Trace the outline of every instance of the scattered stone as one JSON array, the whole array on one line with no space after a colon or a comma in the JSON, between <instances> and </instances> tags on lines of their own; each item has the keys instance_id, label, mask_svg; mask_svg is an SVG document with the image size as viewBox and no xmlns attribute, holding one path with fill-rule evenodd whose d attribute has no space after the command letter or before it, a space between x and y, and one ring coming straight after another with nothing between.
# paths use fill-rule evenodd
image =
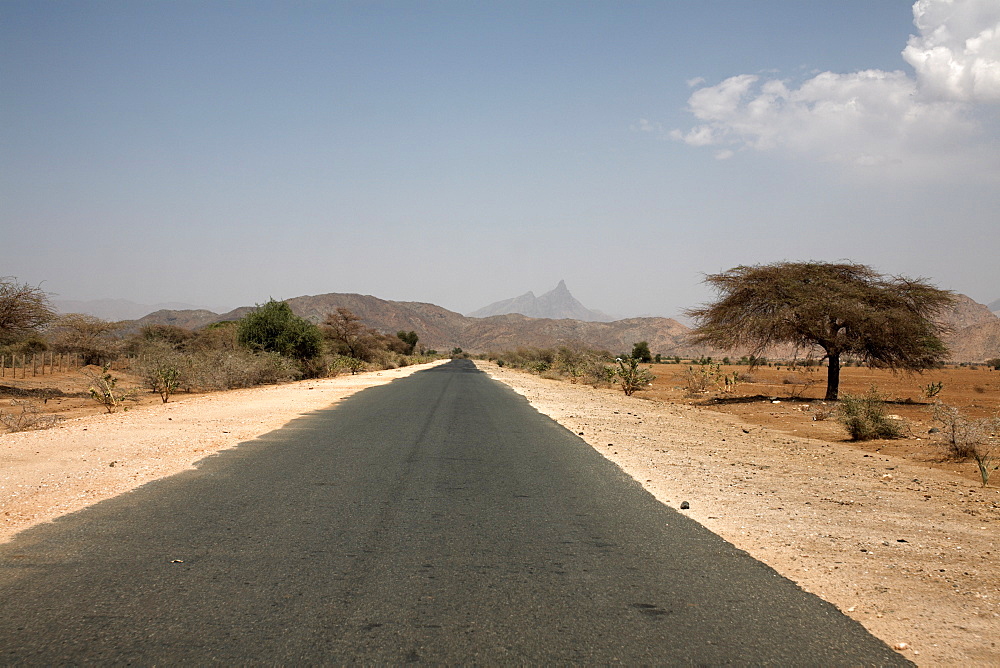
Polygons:
<instances>
[{"instance_id":1,"label":"scattered stone","mask_svg":"<svg viewBox=\"0 0 1000 668\"><path fill-rule=\"evenodd\" d=\"M681 510L685 510L690 508L690 505L688 501L683 501L680 506Z\"/></svg>"}]
</instances>

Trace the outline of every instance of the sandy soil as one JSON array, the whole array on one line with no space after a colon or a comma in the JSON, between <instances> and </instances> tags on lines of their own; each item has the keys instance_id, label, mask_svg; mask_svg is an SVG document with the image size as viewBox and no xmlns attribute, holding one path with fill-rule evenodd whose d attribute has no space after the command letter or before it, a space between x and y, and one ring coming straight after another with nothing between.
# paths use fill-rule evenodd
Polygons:
<instances>
[{"instance_id":1,"label":"sandy soil","mask_svg":"<svg viewBox=\"0 0 1000 668\"><path fill-rule=\"evenodd\" d=\"M632 475L662 502L677 509L686 500L691 509L681 511L812 592L838 606L892 646L906 642L905 656L922 665L1000 665L1000 650L995 643L1000 627L1000 575L997 571L997 527L1000 520L1000 489L981 488L966 476L879 452L861 450L847 444L790 435L711 410L540 378L479 361L478 366L522 394L541 412L551 416ZM405 376L425 366L215 394L144 406L125 413L70 418L51 430L0 435L0 540L8 540L19 531L194 466L201 459L282 426L299 415L329 406L361 389Z\"/></svg>"},{"instance_id":2,"label":"sandy soil","mask_svg":"<svg viewBox=\"0 0 1000 668\"><path fill-rule=\"evenodd\" d=\"M691 504L685 514L813 593L829 601L919 665L1000 665L1000 649L996 644L1000 627L1000 575L997 571L997 529L1000 524L1000 489L982 488L957 473L931 468L897 457L856 449L851 445L798 437L743 422L740 418L699 407L675 404L543 378L477 361L480 368L526 397L537 410L552 417L630 474L660 501L679 510L682 501Z\"/></svg>"}]
</instances>

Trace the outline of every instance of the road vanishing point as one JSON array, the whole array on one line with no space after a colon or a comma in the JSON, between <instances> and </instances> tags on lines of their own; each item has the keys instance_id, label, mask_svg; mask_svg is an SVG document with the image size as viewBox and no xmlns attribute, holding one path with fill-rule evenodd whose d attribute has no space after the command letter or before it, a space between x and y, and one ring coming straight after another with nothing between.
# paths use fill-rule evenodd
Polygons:
<instances>
[{"instance_id":1,"label":"road vanishing point","mask_svg":"<svg viewBox=\"0 0 1000 668\"><path fill-rule=\"evenodd\" d=\"M456 360L358 394L204 461L197 467L24 532L0 549L0 663L33 665L280 664L457 664L910 665L854 621L696 523L657 501L612 463L467 360Z\"/></svg>"}]
</instances>

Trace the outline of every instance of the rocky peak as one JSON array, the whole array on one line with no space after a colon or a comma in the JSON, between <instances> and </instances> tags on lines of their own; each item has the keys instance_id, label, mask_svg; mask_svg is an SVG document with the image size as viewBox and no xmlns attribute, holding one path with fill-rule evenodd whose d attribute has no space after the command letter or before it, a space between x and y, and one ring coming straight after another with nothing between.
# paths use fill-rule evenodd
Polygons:
<instances>
[{"instance_id":1,"label":"rocky peak","mask_svg":"<svg viewBox=\"0 0 1000 668\"><path fill-rule=\"evenodd\" d=\"M533 318L562 319L574 319L584 321L609 321L613 319L601 312L588 309L573 296L566 285L564 280L560 280L554 289L536 298L532 291L514 298L496 302L469 314L472 317L482 318L516 313Z\"/></svg>"}]
</instances>

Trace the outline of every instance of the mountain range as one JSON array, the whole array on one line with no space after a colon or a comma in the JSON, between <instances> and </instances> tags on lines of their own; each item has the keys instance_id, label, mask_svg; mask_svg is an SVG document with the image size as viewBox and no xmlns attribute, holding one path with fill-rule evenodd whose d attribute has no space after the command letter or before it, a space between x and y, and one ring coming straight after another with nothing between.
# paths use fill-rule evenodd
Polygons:
<instances>
[{"instance_id":1,"label":"mountain range","mask_svg":"<svg viewBox=\"0 0 1000 668\"><path fill-rule=\"evenodd\" d=\"M400 330L417 332L422 346L443 351L459 348L471 353L496 352L523 347L556 347L562 345L577 345L609 351L616 354L630 351L635 342L647 341L652 352L668 356L694 357L705 355L720 357L728 353L690 344L687 339L690 329L674 319L657 317L631 318L606 322L588 321L569 318L534 318L515 313L478 317L466 316L429 303L392 301L367 295L332 293L285 300L296 314L318 324L339 307L349 308L368 326L391 335ZM947 338L955 362L970 362L1000 357L1000 320L988 307L960 294L954 306L943 319L952 332ZM194 329L216 322L240 319L254 307L242 307L221 315L207 310L159 310L132 323L136 328L149 324L168 324ZM789 356L791 350L775 350L771 357Z\"/></svg>"}]
</instances>

